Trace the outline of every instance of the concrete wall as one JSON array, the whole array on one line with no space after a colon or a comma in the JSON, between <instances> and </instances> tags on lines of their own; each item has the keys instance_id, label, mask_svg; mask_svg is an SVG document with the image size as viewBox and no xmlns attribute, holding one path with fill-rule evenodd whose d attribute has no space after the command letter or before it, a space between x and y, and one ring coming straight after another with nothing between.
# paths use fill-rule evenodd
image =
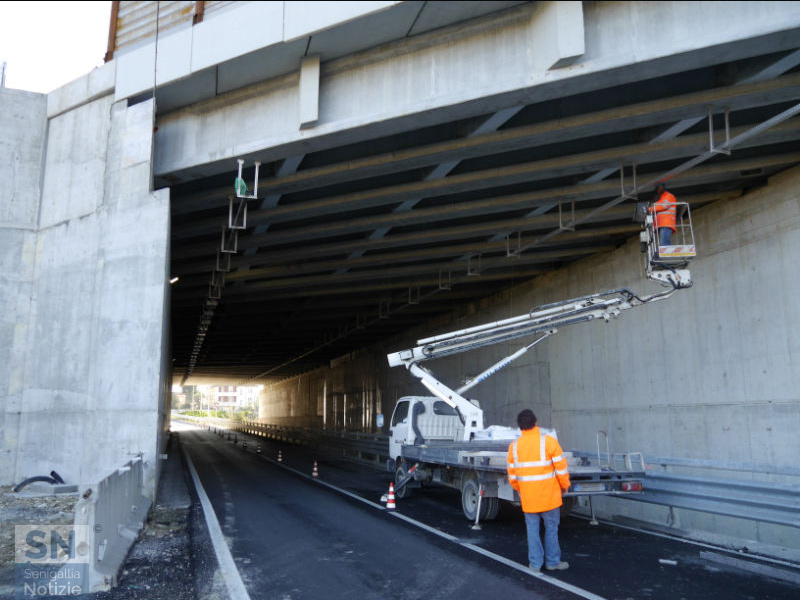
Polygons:
<instances>
[{"instance_id":1,"label":"concrete wall","mask_svg":"<svg viewBox=\"0 0 800 600\"><path fill-rule=\"evenodd\" d=\"M379 374L385 370L381 354L363 351L354 356L345 357L336 362L340 364L334 369L321 369L262 391L259 400L259 420L278 425L357 431L374 431L375 415L382 411L391 410L397 398L385 399L385 387L379 382Z\"/></svg>"},{"instance_id":2,"label":"concrete wall","mask_svg":"<svg viewBox=\"0 0 800 600\"><path fill-rule=\"evenodd\" d=\"M610 323L586 323L565 328L505 370L473 389L470 396L480 399L488 424L512 425L520 408L531 407L545 426L555 427L564 448L594 451L598 429L608 432L612 451L639 450L649 457L699 459L792 468L800 449L800 390L796 382L800 357L800 315L794 307L800 284L795 274L800 245L800 167L772 178L769 184L738 199L717 203L694 213L698 258L691 264L695 287L680 292L666 301L632 309ZM537 305L624 286L642 293L658 289L644 278L637 238L612 253L595 256L516 288L409 333L405 340L390 340L372 356L358 356L336 367L265 388L261 406L261 420L316 426L322 421L313 409L322 403L321 390L330 396L365 394L376 400L364 409L384 412L387 421L397 397L411 393L427 393L403 368L390 369L378 359L388 352L415 345L417 338L524 313ZM715 533L798 549L796 529L627 501L601 500L594 504L600 514L621 514L670 526ZM522 341L426 363L444 381L451 384L480 371L522 345ZM739 477L777 483L791 476L711 471L691 473L724 480ZM293 415L277 413L278 402L293 398L302 389L302 401L293 403ZM375 418L358 419L351 414L350 430Z\"/></svg>"},{"instance_id":3,"label":"concrete wall","mask_svg":"<svg viewBox=\"0 0 800 600\"><path fill-rule=\"evenodd\" d=\"M0 130L4 131L0 138L0 297L4 306L0 318L0 431L0 483L9 483L12 478L11 470L16 461L15 442L24 385L25 358L34 281L33 272L36 250L36 236L40 191L41 168L45 144L47 99L45 95L0 88Z\"/></svg>"},{"instance_id":4,"label":"concrete wall","mask_svg":"<svg viewBox=\"0 0 800 600\"><path fill-rule=\"evenodd\" d=\"M148 486L152 495L163 436L167 395L168 330L165 319L168 285L169 191L150 192L154 104L146 102L130 107L113 99L113 67L106 67L49 95L44 106L42 97L1 91L2 108L25 102L18 112L27 118L6 118L13 143L0 157L3 167L22 165L15 173L2 173L3 239L2 285L13 309L0 330L0 347L11 356L2 366L0 418L4 427L0 483L8 484L56 469L69 484L95 482L141 452L147 465Z\"/></svg>"}]
</instances>

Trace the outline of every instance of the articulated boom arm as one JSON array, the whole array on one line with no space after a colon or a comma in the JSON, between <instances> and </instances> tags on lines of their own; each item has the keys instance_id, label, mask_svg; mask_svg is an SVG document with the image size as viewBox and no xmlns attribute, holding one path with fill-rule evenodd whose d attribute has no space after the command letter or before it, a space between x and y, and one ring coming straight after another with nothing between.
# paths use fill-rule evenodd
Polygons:
<instances>
[{"instance_id":1,"label":"articulated boom arm","mask_svg":"<svg viewBox=\"0 0 800 600\"><path fill-rule=\"evenodd\" d=\"M668 298L680 287L675 286L671 289L642 297L625 288L608 291L538 307L526 314L419 340L417 347L387 355L390 366L404 365L434 394L458 410L465 419L464 439L468 440L474 432L483 429L483 417L481 409L465 398L462 394L506 366L543 340L556 333L558 327L599 319L607 322L629 308ZM418 363L508 341L525 336L537 336L533 341L490 367L455 391L435 378L433 374Z\"/></svg>"}]
</instances>

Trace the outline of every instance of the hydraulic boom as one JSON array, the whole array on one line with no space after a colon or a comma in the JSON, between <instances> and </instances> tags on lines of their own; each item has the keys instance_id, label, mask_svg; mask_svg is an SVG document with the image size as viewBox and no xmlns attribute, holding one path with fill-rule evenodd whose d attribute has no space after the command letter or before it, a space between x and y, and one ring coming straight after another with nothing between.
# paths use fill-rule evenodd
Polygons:
<instances>
[{"instance_id":1,"label":"hydraulic boom","mask_svg":"<svg viewBox=\"0 0 800 600\"><path fill-rule=\"evenodd\" d=\"M679 202L681 218L680 226L682 239L688 238L690 243L682 246L658 246L658 232L650 215L646 217L641 237L642 249L646 254L645 276L669 289L641 297L626 287L537 307L526 314L419 340L416 347L389 354L387 358L390 366L403 365L435 395L457 410L464 421L464 440L473 439L475 432L483 429L483 413L477 404L462 396L465 392L511 363L540 342L557 332L559 327L600 319L606 322L620 315L623 310L668 298L679 289L692 287L691 273L686 268L689 259L695 257L695 250L688 205ZM420 366L422 362L524 337L535 336L532 341L488 368L455 390L440 381L426 367ZM684 214L689 224L683 223Z\"/></svg>"},{"instance_id":2,"label":"hydraulic boom","mask_svg":"<svg viewBox=\"0 0 800 600\"><path fill-rule=\"evenodd\" d=\"M620 315L622 311L648 303L669 298L679 287L674 287L664 291L641 297L628 289L622 288L537 307L526 314L419 340L416 347L389 354L388 359L390 366L404 365L415 376L435 395L459 411L465 421L464 440L470 440L476 431L484 429L482 409L461 395L517 359L537 344L557 332L559 327L600 319L606 322ZM427 369L419 363L527 336L536 336L534 340L488 368L462 386L454 390L440 381Z\"/></svg>"}]
</instances>

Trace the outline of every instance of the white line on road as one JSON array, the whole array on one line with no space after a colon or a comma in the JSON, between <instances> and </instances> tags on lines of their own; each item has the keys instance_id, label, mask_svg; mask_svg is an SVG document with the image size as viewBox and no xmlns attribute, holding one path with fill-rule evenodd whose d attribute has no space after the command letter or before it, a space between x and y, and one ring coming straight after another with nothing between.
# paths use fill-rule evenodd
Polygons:
<instances>
[{"instance_id":1,"label":"white line on road","mask_svg":"<svg viewBox=\"0 0 800 600\"><path fill-rule=\"evenodd\" d=\"M588 600L608 600L603 597L573 585L531 570L523 565L507 558L446 533L398 512L389 511L382 505L362 497L349 491L304 473L285 464L263 455L255 455L270 463L294 474L365 504L371 507L385 512L412 525L481 555L494 561L541 580L551 585L572 593ZM196 476L187 455L187 460L194 477ZM205 513L213 512L209 502L209 510ZM200 485L198 480L196 485Z\"/></svg>"},{"instance_id":2,"label":"white line on road","mask_svg":"<svg viewBox=\"0 0 800 600\"><path fill-rule=\"evenodd\" d=\"M387 513L412 525L465 548L506 566L539 579L549 584L589 600L608 600L603 597L568 583L550 577L539 572L535 572L517 562L458 538L398 512L389 511L382 505L362 497L349 491L309 475L266 456L260 455L262 459L317 484L325 487Z\"/></svg>"},{"instance_id":3,"label":"white line on road","mask_svg":"<svg viewBox=\"0 0 800 600\"><path fill-rule=\"evenodd\" d=\"M399 518L413 525L450 541L457 543L463 547L501 564L540 579L551 585L563 589L588 600L606 600L605 598L573 585L547 576L539 572L533 571L523 565L512 560L443 532L411 518L396 512L391 512L392 516Z\"/></svg>"},{"instance_id":4,"label":"white line on road","mask_svg":"<svg viewBox=\"0 0 800 600\"><path fill-rule=\"evenodd\" d=\"M251 600L229 549L225 541L217 518L212 505L204 489L187 451L182 447L183 452L204 512L206 523L219 566L220 571L223 576L231 600Z\"/></svg>"}]
</instances>

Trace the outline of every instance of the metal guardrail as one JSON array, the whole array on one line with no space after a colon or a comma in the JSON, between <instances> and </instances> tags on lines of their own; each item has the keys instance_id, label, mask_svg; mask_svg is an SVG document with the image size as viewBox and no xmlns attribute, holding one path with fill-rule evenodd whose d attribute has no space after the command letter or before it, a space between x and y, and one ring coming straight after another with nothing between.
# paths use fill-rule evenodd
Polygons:
<instances>
[{"instance_id":1,"label":"metal guardrail","mask_svg":"<svg viewBox=\"0 0 800 600\"><path fill-rule=\"evenodd\" d=\"M316 448L321 451L337 455L343 458L375 466L383 465L388 458L388 436L380 434L371 434L356 432L317 430L306 428L294 428L250 422L227 422L227 427L239 432L293 444Z\"/></svg>"},{"instance_id":2,"label":"metal guardrail","mask_svg":"<svg viewBox=\"0 0 800 600\"><path fill-rule=\"evenodd\" d=\"M625 499L800 528L800 469L789 466L777 466L695 459L679 459L645 456L646 469L643 493L624 497ZM247 422L239 423L219 420L215 424L238 431L279 441L312 447L356 461L377 465L388 459L388 435L295 428ZM712 475L703 477L653 471L654 468L702 470ZM751 480L737 480L716 476L724 471L747 475ZM772 483L764 479L776 475L785 478L797 477L797 483ZM597 453L575 452L576 456L584 455L596 458Z\"/></svg>"},{"instance_id":3,"label":"metal guardrail","mask_svg":"<svg viewBox=\"0 0 800 600\"><path fill-rule=\"evenodd\" d=\"M643 492L637 496L636 500L698 511L800 528L800 485L786 485L763 482L716 479L704 479L664 473L647 473Z\"/></svg>"}]
</instances>

